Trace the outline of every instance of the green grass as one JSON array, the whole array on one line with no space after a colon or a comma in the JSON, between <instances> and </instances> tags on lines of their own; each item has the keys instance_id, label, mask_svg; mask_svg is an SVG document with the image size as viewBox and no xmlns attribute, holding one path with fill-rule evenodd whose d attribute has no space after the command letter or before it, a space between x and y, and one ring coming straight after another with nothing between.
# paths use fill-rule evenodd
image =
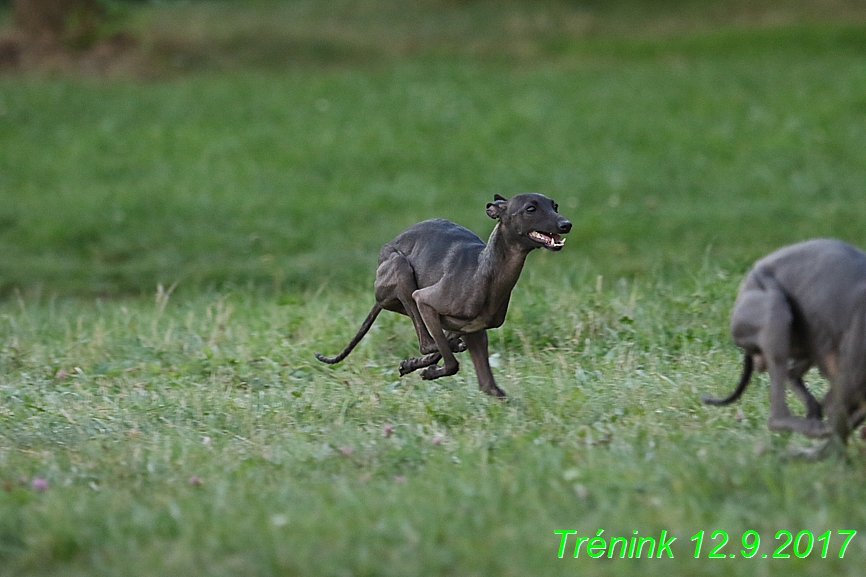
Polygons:
<instances>
[{"instance_id":1,"label":"green grass","mask_svg":"<svg viewBox=\"0 0 866 577\"><path fill-rule=\"evenodd\" d=\"M760 377L735 408L704 407L698 395L729 392L739 375L740 359L727 334L727 318L739 280L753 259L787 242L832 235L866 247L861 215L866 213L866 16L855 2L749 2L582 3L390 2L170 3L126 8L156 76L103 78L29 73L0 77L0 544L0 575L753 575L860 575L866 543L859 533L840 560L841 535L833 534L827 558L707 560L713 530L726 530L732 542L721 551L740 555L742 533L758 530L766 554L777 548L776 531L864 530L866 444L855 434L847 463L787 461L788 438L766 431L766 384ZM467 356L458 375L432 382L397 375L398 362L416 351L414 332L407 318L385 313L347 361L331 368L314 361L313 352L336 353L352 336L372 303L371 287L378 247L409 224L430 217L448 217L486 236L493 226L482 208L494 195L528 190L549 194L576 225L563 252L530 255L504 327L490 334L497 378L512 400L502 404L480 394ZM557 559L561 528L585 535L675 535L674 560ZM695 561L692 534L707 531L702 558ZM34 477L48 480L45 492L31 487Z\"/></svg>"},{"instance_id":2,"label":"green grass","mask_svg":"<svg viewBox=\"0 0 866 577\"><path fill-rule=\"evenodd\" d=\"M286 49L288 65L276 70L267 60L254 69L216 68L159 82L31 77L0 77L0 291L44 289L93 295L149 294L157 283L180 283L180 291L248 285L273 288L316 288L327 282L353 286L370 277L372 256L383 242L412 222L433 216L452 218L485 235L491 226L482 209L492 195L537 190L556 198L576 223L568 269L589 267L596 274L631 276L698 265L710 245L713 256L741 267L771 247L806 236L836 235L862 245L866 239L856 218L866 176L866 43L866 23L794 24L766 29L728 28L661 36L579 35L531 58L462 53L439 56L431 49L371 62L316 66L292 61L294 51ZM476 34L494 45L500 38L482 26ZM376 31L358 15L360 34ZM543 30L533 37L540 46L552 34ZM195 26L177 15L195 39ZM204 4L210 11L235 5Z\"/></svg>"},{"instance_id":3,"label":"green grass","mask_svg":"<svg viewBox=\"0 0 866 577\"><path fill-rule=\"evenodd\" d=\"M827 559L711 561L694 561L689 537L700 530L726 530L734 541L726 553L739 551L739 536L748 529L760 532L768 552L777 531L862 529L865 517L853 504L863 497L864 444L854 440L850 464L784 462L784 440L766 431L765 386L755 384L736 409L702 407L697 394L729 391L739 371L738 355L728 346L724 328L728 301L737 279L716 269L705 269L681 284L622 284L598 293L591 282L556 282L532 273L520 283L509 322L491 338L498 379L513 399L505 404L482 396L466 363L458 376L429 383L396 374L398 360L413 352L411 326L396 315L385 316L350 360L333 369L313 360L313 350L333 351L349 337L370 300L366 295L295 295L281 303L238 292L161 303L136 300L95 306L68 301L8 303L2 308L3 428L0 553L12 574L170 574L429 575L622 574L623 570L654 576L679 571L715 575L752 574L760 564L792 574L857 574L865 545L857 537L841 561L837 549ZM610 535L671 533L677 537L673 561L557 560L557 528L593 534L601 527ZM40 494L28 486L32 477L46 478L50 487Z\"/></svg>"}]
</instances>

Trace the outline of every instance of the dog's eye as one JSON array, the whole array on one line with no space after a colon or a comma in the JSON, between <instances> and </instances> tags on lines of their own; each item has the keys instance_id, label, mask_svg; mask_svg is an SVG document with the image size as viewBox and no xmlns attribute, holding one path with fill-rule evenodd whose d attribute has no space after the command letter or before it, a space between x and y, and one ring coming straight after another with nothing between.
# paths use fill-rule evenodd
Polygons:
<instances>
[{"instance_id":1,"label":"dog's eye","mask_svg":"<svg viewBox=\"0 0 866 577\"><path fill-rule=\"evenodd\" d=\"M532 213L536 211L536 207L533 205L531 205L526 208L526 212L528 213Z\"/></svg>"},{"instance_id":2,"label":"dog's eye","mask_svg":"<svg viewBox=\"0 0 866 577\"><path fill-rule=\"evenodd\" d=\"M554 212L558 212L558 204L554 202L553 204L553 208Z\"/></svg>"}]
</instances>

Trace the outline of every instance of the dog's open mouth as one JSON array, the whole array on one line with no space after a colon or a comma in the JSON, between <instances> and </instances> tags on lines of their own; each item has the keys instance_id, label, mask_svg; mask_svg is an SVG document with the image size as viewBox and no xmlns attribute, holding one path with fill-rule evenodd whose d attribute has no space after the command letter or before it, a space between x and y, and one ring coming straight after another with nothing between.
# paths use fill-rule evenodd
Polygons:
<instances>
[{"instance_id":1,"label":"dog's open mouth","mask_svg":"<svg viewBox=\"0 0 866 577\"><path fill-rule=\"evenodd\" d=\"M527 236L533 240L542 244L546 248L550 250L560 250L564 245L566 239L557 234L549 234L536 231L530 231Z\"/></svg>"}]
</instances>

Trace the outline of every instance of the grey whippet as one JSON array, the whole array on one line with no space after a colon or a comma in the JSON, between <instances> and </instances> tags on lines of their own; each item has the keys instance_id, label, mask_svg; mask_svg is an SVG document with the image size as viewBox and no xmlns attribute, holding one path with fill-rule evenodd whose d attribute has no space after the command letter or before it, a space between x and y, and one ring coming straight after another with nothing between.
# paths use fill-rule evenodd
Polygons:
<instances>
[{"instance_id":1,"label":"grey whippet","mask_svg":"<svg viewBox=\"0 0 866 577\"><path fill-rule=\"evenodd\" d=\"M338 363L348 355L368 331L381 311L388 310L409 316L414 324L422 357L405 359L399 366L400 376L425 367L420 376L427 381L455 374L460 366L453 353L468 349L475 368L480 389L490 395L504 397L505 393L496 385L489 363L487 329L500 327L504 322L511 294L530 251L542 247L552 251L561 251L565 240L560 236L571 231L572 224L558 213L557 203L542 194L525 193L507 199L497 194L486 209L488 217L499 220L486 243L470 230L444 219L427 220L410 227L380 249L375 284L375 304L357 333L341 353L331 358L315 353L318 360L330 364Z\"/></svg>"},{"instance_id":2,"label":"grey whippet","mask_svg":"<svg viewBox=\"0 0 866 577\"><path fill-rule=\"evenodd\" d=\"M744 365L740 381L734 392L724 399L703 398L706 404L725 405L739 398L749 381L753 370L767 370L770 378L770 413L768 427L772 430L797 432L815 438L830 437L837 446L844 445L851 430L862 422L866 414L866 253L841 241L818 238L782 248L757 261L741 284L731 317L731 332L735 344L744 350ZM822 406L808 390L801 377L814 365L830 383L823 403L829 422L823 422ZM785 398L787 381L806 406L806 417L798 417L791 414Z\"/></svg>"}]
</instances>

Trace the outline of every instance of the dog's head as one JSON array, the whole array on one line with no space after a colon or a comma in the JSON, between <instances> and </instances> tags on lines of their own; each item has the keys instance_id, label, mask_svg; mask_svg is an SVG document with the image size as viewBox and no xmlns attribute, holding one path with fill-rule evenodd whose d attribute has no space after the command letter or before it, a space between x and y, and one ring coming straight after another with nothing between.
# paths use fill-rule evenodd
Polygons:
<instances>
[{"instance_id":1,"label":"dog's head","mask_svg":"<svg viewBox=\"0 0 866 577\"><path fill-rule=\"evenodd\" d=\"M499 220L504 228L511 234L516 236L523 247L529 250L542 247L552 251L558 251L563 248L565 240L561 235L568 233L572 227L572 223L558 213L558 205L553 200L539 193L523 193L508 199L496 194L493 202L487 204L487 213L491 218Z\"/></svg>"}]
</instances>

